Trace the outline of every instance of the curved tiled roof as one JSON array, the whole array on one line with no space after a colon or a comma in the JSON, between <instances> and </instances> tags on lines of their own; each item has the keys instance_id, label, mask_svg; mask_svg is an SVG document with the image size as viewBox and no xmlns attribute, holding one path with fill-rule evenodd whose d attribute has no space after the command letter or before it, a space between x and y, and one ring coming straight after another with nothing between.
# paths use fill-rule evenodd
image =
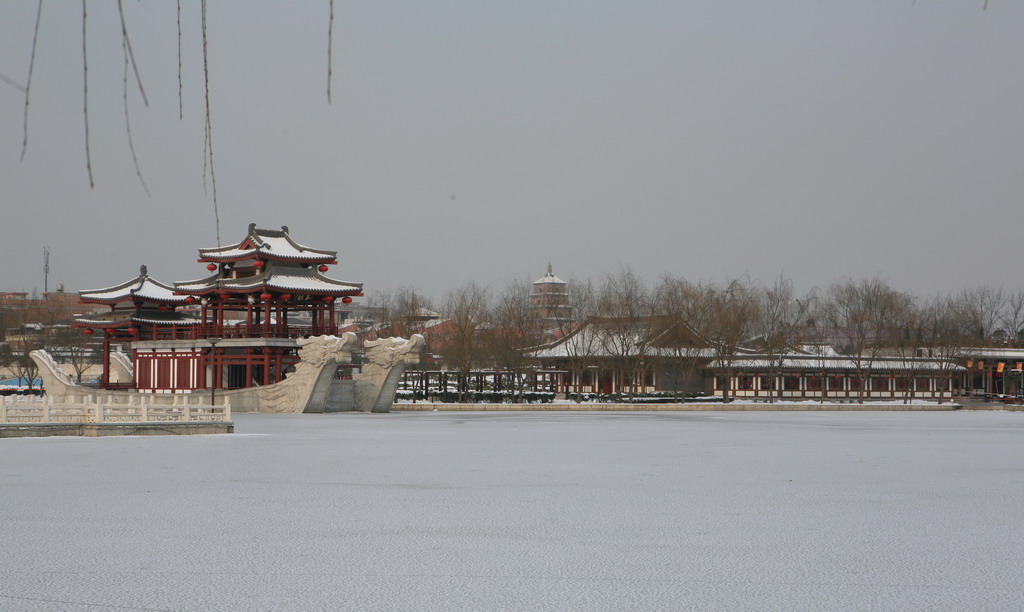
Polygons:
<instances>
[{"instance_id":1,"label":"curved tiled roof","mask_svg":"<svg viewBox=\"0 0 1024 612\"><path fill-rule=\"evenodd\" d=\"M231 262L257 257L270 260L284 260L313 263L336 263L337 251L316 249L296 243L289 235L287 225L280 230L257 229L254 224L250 224L247 236L237 244L222 247L200 248L200 262Z\"/></svg>"},{"instance_id":2,"label":"curved tiled roof","mask_svg":"<svg viewBox=\"0 0 1024 612\"><path fill-rule=\"evenodd\" d=\"M142 266L138 277L115 286L107 288L91 290L85 290L78 292L82 303L103 303L114 304L119 302L138 299L144 301L154 302L181 303L185 301L185 296L175 294L175 288L149 277L146 266Z\"/></svg>"}]
</instances>

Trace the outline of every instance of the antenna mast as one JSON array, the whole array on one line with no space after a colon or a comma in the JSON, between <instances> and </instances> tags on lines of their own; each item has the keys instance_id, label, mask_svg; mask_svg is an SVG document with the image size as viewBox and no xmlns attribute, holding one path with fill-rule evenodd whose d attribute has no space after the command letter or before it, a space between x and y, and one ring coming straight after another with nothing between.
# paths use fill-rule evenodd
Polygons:
<instances>
[{"instance_id":1,"label":"antenna mast","mask_svg":"<svg viewBox=\"0 0 1024 612\"><path fill-rule=\"evenodd\" d=\"M48 247L44 247L44 268L43 266L44 274L44 294L48 292L48 284L49 264L50 250Z\"/></svg>"}]
</instances>

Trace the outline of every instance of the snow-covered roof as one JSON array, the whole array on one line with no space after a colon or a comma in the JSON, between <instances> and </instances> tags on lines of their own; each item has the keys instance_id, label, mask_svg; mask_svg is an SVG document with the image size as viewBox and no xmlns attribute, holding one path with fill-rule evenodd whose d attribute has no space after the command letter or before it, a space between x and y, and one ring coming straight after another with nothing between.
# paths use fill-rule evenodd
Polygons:
<instances>
[{"instance_id":1,"label":"snow-covered roof","mask_svg":"<svg viewBox=\"0 0 1024 612\"><path fill-rule=\"evenodd\" d=\"M79 292L80 299L87 303L114 303L122 301L138 299L144 301L179 303L184 302L185 296L175 294L173 287L149 277L146 266L142 266L138 277L115 286L107 288L92 290L84 290Z\"/></svg>"},{"instance_id":2,"label":"snow-covered roof","mask_svg":"<svg viewBox=\"0 0 1024 612\"><path fill-rule=\"evenodd\" d=\"M300 261L314 263L336 263L337 251L317 249L296 243L289 235L287 226L282 226L281 230L257 229L254 224L250 224L246 237L236 244L222 247L201 248L199 261L228 262L257 257L264 259L276 259Z\"/></svg>"},{"instance_id":3,"label":"snow-covered roof","mask_svg":"<svg viewBox=\"0 0 1024 612\"><path fill-rule=\"evenodd\" d=\"M711 358L715 356L713 349L699 345L680 347L658 345L658 341L664 337L664 333L651 333L653 328L613 329L614 319L592 318L576 329L550 344L534 348L526 354L531 357L541 359L550 359L583 357L604 358L637 356L641 354L653 357L673 357L686 356L694 358ZM667 320L658 318L663 324Z\"/></svg>"},{"instance_id":4,"label":"snow-covered roof","mask_svg":"<svg viewBox=\"0 0 1024 612\"><path fill-rule=\"evenodd\" d=\"M362 290L362 283L336 280L323 276L315 266L305 267L298 265L271 261L258 273L252 276L241 278L221 278L218 274L202 279L175 283L175 292L184 295L198 295L216 291L239 292L249 292L266 289L294 292L338 295L345 294L359 294Z\"/></svg>"},{"instance_id":5,"label":"snow-covered roof","mask_svg":"<svg viewBox=\"0 0 1024 612\"><path fill-rule=\"evenodd\" d=\"M1024 349L1018 348L993 347L989 348L967 348L959 349L958 352L966 358L983 359L1000 359L1024 361Z\"/></svg>"},{"instance_id":6,"label":"snow-covered roof","mask_svg":"<svg viewBox=\"0 0 1024 612\"><path fill-rule=\"evenodd\" d=\"M539 284L566 284L565 282L553 274L552 267L549 262L546 274L542 277L533 282L534 285Z\"/></svg>"},{"instance_id":7,"label":"snow-covered roof","mask_svg":"<svg viewBox=\"0 0 1024 612\"><path fill-rule=\"evenodd\" d=\"M722 360L716 360L710 364L709 369L722 369L729 367L735 371L751 370L760 371L771 369L786 371L854 371L859 368L855 359L848 357L816 357L801 355L785 355L773 358L762 355L757 356L744 356L727 363ZM862 370L887 371L942 371L946 372L963 371L964 368L947 361L932 359L908 358L903 359L893 358L862 359L860 366Z\"/></svg>"},{"instance_id":8,"label":"snow-covered roof","mask_svg":"<svg viewBox=\"0 0 1024 612\"><path fill-rule=\"evenodd\" d=\"M76 319L75 322L78 327L115 327L131 323L131 316L122 312L120 316L107 318L86 318Z\"/></svg>"}]
</instances>

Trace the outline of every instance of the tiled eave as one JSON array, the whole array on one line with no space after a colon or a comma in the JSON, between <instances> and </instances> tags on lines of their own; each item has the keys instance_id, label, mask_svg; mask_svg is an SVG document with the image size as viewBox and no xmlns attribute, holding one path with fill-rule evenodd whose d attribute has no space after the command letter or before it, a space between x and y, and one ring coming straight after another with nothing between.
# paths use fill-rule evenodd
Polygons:
<instances>
[{"instance_id":1,"label":"tiled eave","mask_svg":"<svg viewBox=\"0 0 1024 612\"><path fill-rule=\"evenodd\" d=\"M77 328L119 328L139 324L163 326L190 326L200 324L199 320L187 315L176 312L147 311L127 313L121 312L113 313L109 318L101 319L76 319L73 326Z\"/></svg>"},{"instance_id":2,"label":"tiled eave","mask_svg":"<svg viewBox=\"0 0 1024 612\"><path fill-rule=\"evenodd\" d=\"M262 249L234 249L216 254L207 254L201 252L201 256L197 261L201 263L233 263L256 259L271 261L284 261L315 264L319 265L323 264L334 265L338 263L335 254L316 255L306 252L296 254L286 253L285 254L272 252Z\"/></svg>"},{"instance_id":3,"label":"tiled eave","mask_svg":"<svg viewBox=\"0 0 1024 612\"><path fill-rule=\"evenodd\" d=\"M857 361L847 358L839 359L785 358L780 362L779 360L738 358L730 363L718 360L711 363L708 369L720 371L728 369L735 372L788 371L821 372L854 372L858 370ZM966 371L963 367L947 361L916 359L882 359L868 360L861 360L860 370L875 372L918 372L939 371L947 373Z\"/></svg>"},{"instance_id":4,"label":"tiled eave","mask_svg":"<svg viewBox=\"0 0 1024 612\"><path fill-rule=\"evenodd\" d=\"M240 293L249 294L262 291L270 291L287 292L295 294L307 294L345 296L362 295L362 284L336 280L323 276L314 268L302 268L291 266L279 268L269 263L264 270L253 276L242 278L222 278L218 275L199 280L176 283L175 292L183 296L198 296L216 293Z\"/></svg>"}]
</instances>

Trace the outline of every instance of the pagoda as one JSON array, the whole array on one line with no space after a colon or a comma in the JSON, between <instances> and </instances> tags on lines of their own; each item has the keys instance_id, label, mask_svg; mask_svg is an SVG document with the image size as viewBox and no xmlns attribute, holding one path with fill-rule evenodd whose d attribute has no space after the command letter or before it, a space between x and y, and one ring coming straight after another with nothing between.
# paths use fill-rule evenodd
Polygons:
<instances>
[{"instance_id":1,"label":"pagoda","mask_svg":"<svg viewBox=\"0 0 1024 612\"><path fill-rule=\"evenodd\" d=\"M240 389L270 385L283 381L299 361L300 340L314 336L335 336L338 332L335 307L337 299L346 305L362 293L362 284L336 280L324 275L337 262L337 252L306 247L292 240L286 225L279 230L259 229L250 223L246 236L235 245L199 249L199 263L206 263L209 277L167 285L150 277L144 265L138 277L113 287L80 292L80 303L110 306L104 315L75 322L87 335L103 334L104 357L100 388L125 389L154 393L190 392L195 390ZM111 382L111 369L118 364L110 349L118 343L130 347L130 381Z\"/></svg>"},{"instance_id":2,"label":"pagoda","mask_svg":"<svg viewBox=\"0 0 1024 612\"><path fill-rule=\"evenodd\" d=\"M567 283L553 274L552 264L548 263L546 274L532 283L532 292L530 296L530 316L536 333L543 335L558 335L563 332L571 319L572 311Z\"/></svg>"}]
</instances>

